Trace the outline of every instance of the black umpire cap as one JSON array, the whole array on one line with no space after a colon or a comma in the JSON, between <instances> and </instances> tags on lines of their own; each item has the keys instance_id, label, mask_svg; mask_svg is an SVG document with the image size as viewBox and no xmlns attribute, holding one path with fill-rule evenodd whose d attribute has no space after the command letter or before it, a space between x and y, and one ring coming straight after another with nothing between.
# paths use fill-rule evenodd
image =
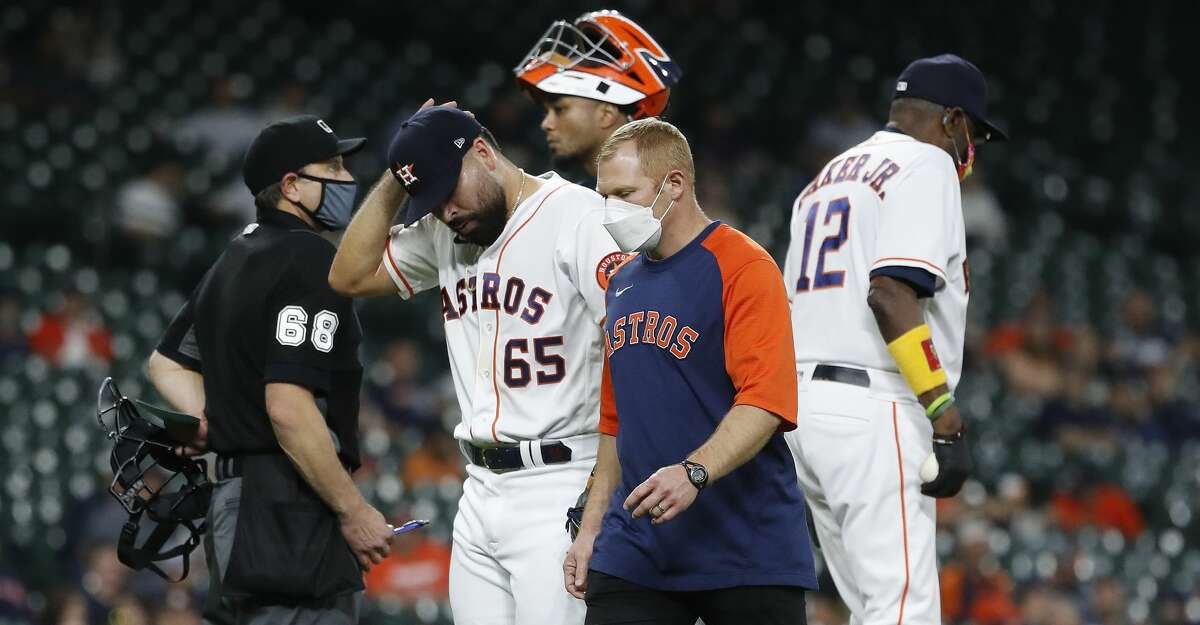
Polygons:
<instances>
[{"instance_id":1,"label":"black umpire cap","mask_svg":"<svg viewBox=\"0 0 1200 625\"><path fill-rule=\"evenodd\" d=\"M943 54L937 56L919 59L911 63L900 75L897 81L893 99L904 97L918 98L944 106L963 108L982 128L981 136L987 141L1004 141L1008 136L987 119L987 85L984 76L974 64L954 54Z\"/></svg>"},{"instance_id":2,"label":"black umpire cap","mask_svg":"<svg viewBox=\"0 0 1200 625\"><path fill-rule=\"evenodd\" d=\"M326 122L314 115L301 115L274 122L262 130L254 140L247 151L243 165L244 182L254 196L269 186L279 181L285 174L298 170L308 164L325 161L337 156L350 155L362 148L365 143L365 138L340 139Z\"/></svg>"},{"instance_id":3,"label":"black umpire cap","mask_svg":"<svg viewBox=\"0 0 1200 625\"><path fill-rule=\"evenodd\" d=\"M453 107L441 105L420 110L403 123L390 144L387 156L391 172L406 190L410 198L404 217L404 225L410 225L444 204L456 188L465 154L484 128L472 115Z\"/></svg>"}]
</instances>

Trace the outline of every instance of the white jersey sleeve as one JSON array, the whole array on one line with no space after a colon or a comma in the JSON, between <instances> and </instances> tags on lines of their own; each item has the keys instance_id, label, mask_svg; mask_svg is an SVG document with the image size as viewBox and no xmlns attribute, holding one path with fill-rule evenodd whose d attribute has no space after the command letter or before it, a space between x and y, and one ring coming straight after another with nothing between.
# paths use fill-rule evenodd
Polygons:
<instances>
[{"instance_id":1,"label":"white jersey sleeve","mask_svg":"<svg viewBox=\"0 0 1200 625\"><path fill-rule=\"evenodd\" d=\"M603 213L599 195L588 192L588 210L584 210L574 227L565 227L560 231L556 255L573 284L583 296L592 320L599 324L605 316L605 294L610 276L625 258L602 224ZM593 196L597 201L591 202Z\"/></svg>"},{"instance_id":2,"label":"white jersey sleeve","mask_svg":"<svg viewBox=\"0 0 1200 625\"><path fill-rule=\"evenodd\" d=\"M933 275L936 281L935 291L944 288L948 277L947 261L957 248L955 240L955 225L959 220L952 213L959 210L959 185L953 165L948 158L941 154L932 153L923 155L905 167L900 177L887 185L879 215L879 221L870 272L886 267L909 267L923 270Z\"/></svg>"},{"instance_id":3,"label":"white jersey sleeve","mask_svg":"<svg viewBox=\"0 0 1200 625\"><path fill-rule=\"evenodd\" d=\"M417 293L439 286L438 264L435 247L436 229L440 224L433 215L428 215L409 226L397 225L391 229L385 248L382 261L385 268L395 284L402 299L408 299Z\"/></svg>"}]
</instances>

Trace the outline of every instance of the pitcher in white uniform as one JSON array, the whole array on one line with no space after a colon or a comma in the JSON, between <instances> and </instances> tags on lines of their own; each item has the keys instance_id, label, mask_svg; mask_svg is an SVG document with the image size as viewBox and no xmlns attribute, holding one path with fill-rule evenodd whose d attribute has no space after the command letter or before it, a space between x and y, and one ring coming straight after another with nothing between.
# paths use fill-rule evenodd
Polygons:
<instances>
[{"instance_id":1,"label":"pitcher in white uniform","mask_svg":"<svg viewBox=\"0 0 1200 625\"><path fill-rule=\"evenodd\" d=\"M567 182L552 172L536 177L524 173L502 155L493 137L470 115L450 106L425 107L402 124L389 149L390 173L377 183L345 235L329 277L337 291L357 295L396 293L406 300L424 289L439 289L449 358L462 418L454 433L468 461L468 475L454 525L450 588L451 604L457 624L508 624L583 623L584 603L568 595L561 586L561 563L570 541L561 516L584 486L596 456L604 294L609 275L624 257L601 224L603 199L594 191ZM406 193L410 199L402 224L388 230Z\"/></svg>"},{"instance_id":2,"label":"pitcher in white uniform","mask_svg":"<svg viewBox=\"0 0 1200 625\"><path fill-rule=\"evenodd\" d=\"M986 82L976 66L952 54L917 60L899 76L886 129L830 161L795 201L784 277L791 291L791 309L799 382L798 428L787 434L827 566L855 625L936 624L941 622L935 546L935 498L956 495L972 468L953 392L960 376L970 280L958 183L970 173L976 144L1006 138L986 117Z\"/></svg>"}]
</instances>

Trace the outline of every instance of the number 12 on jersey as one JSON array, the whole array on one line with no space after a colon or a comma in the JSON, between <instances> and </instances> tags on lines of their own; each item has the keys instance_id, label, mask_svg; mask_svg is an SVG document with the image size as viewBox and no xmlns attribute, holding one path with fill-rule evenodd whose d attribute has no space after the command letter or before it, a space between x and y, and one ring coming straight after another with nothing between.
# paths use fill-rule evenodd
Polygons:
<instances>
[{"instance_id":1,"label":"number 12 on jersey","mask_svg":"<svg viewBox=\"0 0 1200 625\"><path fill-rule=\"evenodd\" d=\"M848 197L839 197L827 203L823 225L829 225L834 216L838 216L837 234L825 237L817 254L815 273L810 280L809 273L809 261L817 218L821 203L815 202L809 206L805 213L804 220L805 226L799 273L795 288L798 293L818 289L840 287L844 286L845 270L825 271L826 253L838 251L848 238L848 232L850 205Z\"/></svg>"}]
</instances>

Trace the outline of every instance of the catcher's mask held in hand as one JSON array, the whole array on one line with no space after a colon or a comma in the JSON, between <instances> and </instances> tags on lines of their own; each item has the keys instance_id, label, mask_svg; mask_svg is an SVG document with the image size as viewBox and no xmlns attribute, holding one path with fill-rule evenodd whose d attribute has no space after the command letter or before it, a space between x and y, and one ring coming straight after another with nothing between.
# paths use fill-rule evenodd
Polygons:
<instances>
[{"instance_id":1,"label":"catcher's mask held in hand","mask_svg":"<svg viewBox=\"0 0 1200 625\"><path fill-rule=\"evenodd\" d=\"M130 515L123 527L118 544L118 557L121 562L136 570L147 568L169 582L182 581L189 572L190 554L200 543L206 528L204 520L212 494L212 485L207 478L207 466L204 460L176 456L174 449L178 444L167 436L165 425L144 418L131 400L122 395L111 378L106 378L100 387L97 408L97 420L114 446L109 460L115 476L108 490ZM182 575L173 580L156 563L178 557L183 556ZM152 524L148 537L138 546L139 526L144 513ZM164 550L164 546L182 527L189 535L181 543Z\"/></svg>"},{"instance_id":2,"label":"catcher's mask held in hand","mask_svg":"<svg viewBox=\"0 0 1200 625\"><path fill-rule=\"evenodd\" d=\"M552 24L514 70L518 83L537 97L542 94L579 96L630 108L633 119L662 115L667 105L670 90L682 77L682 70L650 34L635 22L614 11L597 11L582 15L573 22L557 21Z\"/></svg>"}]
</instances>

